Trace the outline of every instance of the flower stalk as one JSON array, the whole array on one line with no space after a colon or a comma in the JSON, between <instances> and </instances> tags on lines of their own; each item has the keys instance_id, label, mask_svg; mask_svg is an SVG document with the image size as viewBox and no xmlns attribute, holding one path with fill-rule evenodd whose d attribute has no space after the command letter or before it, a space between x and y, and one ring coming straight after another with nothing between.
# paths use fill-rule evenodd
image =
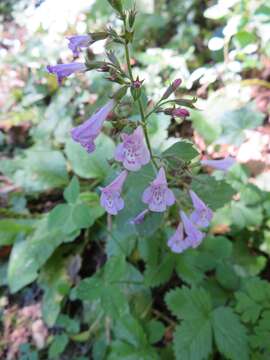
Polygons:
<instances>
[{"instance_id":1,"label":"flower stalk","mask_svg":"<svg viewBox=\"0 0 270 360\"><path fill-rule=\"evenodd\" d=\"M140 95L137 100L139 108L141 118L141 122L147 146L150 154L151 160L156 170L158 170L158 166L155 160L152 150L148 133L146 123L146 119ZM128 41L126 37L127 32L126 21L125 16L123 19L124 24L125 36L125 45L124 43L126 61L128 70L128 72L131 82L134 82L134 79L131 66L130 56L128 44Z\"/></svg>"}]
</instances>

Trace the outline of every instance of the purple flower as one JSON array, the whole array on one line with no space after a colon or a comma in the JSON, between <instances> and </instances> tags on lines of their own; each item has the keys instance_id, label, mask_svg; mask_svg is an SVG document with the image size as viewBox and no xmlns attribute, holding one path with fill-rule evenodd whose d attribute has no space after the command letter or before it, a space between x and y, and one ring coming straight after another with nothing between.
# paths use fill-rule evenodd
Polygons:
<instances>
[{"instance_id":1,"label":"purple flower","mask_svg":"<svg viewBox=\"0 0 270 360\"><path fill-rule=\"evenodd\" d=\"M177 90L177 88L181 85L182 81L181 79L175 79L171 85L170 83L170 85L166 90L161 99L162 100L167 99L173 92Z\"/></svg>"},{"instance_id":2,"label":"purple flower","mask_svg":"<svg viewBox=\"0 0 270 360\"><path fill-rule=\"evenodd\" d=\"M150 160L150 155L149 151L144 143L144 137L143 130L141 126L140 126L130 135L123 133L121 135L121 139L124 141L116 147L115 156L115 160L122 162L124 167L128 170L133 171L138 171L142 166L147 164Z\"/></svg>"},{"instance_id":3,"label":"purple flower","mask_svg":"<svg viewBox=\"0 0 270 360\"><path fill-rule=\"evenodd\" d=\"M82 124L76 127L71 130L71 135L73 140L80 143L87 151L89 154L95 150L95 146L94 141L99 134L102 128L104 122L113 108L115 103L114 100L110 100L108 103L101 108L87 120Z\"/></svg>"},{"instance_id":4,"label":"purple flower","mask_svg":"<svg viewBox=\"0 0 270 360\"><path fill-rule=\"evenodd\" d=\"M135 218L131 219L130 222L131 224L136 225L141 224L143 222L146 215L149 211L150 210L146 209L144 210L138 214Z\"/></svg>"},{"instance_id":5,"label":"purple flower","mask_svg":"<svg viewBox=\"0 0 270 360\"><path fill-rule=\"evenodd\" d=\"M48 65L47 68L48 72L56 75L58 80L58 83L61 84L63 79L76 72L79 72L84 71L87 69L85 65L86 64L75 62L67 64L59 64L54 66Z\"/></svg>"},{"instance_id":6,"label":"purple flower","mask_svg":"<svg viewBox=\"0 0 270 360\"><path fill-rule=\"evenodd\" d=\"M184 224L180 223L177 228L175 233L170 237L167 243L168 245L174 253L181 253L191 246L188 240L190 239L187 236L184 240L184 232L183 225Z\"/></svg>"},{"instance_id":7,"label":"purple flower","mask_svg":"<svg viewBox=\"0 0 270 360\"><path fill-rule=\"evenodd\" d=\"M69 42L68 46L70 50L72 50L74 56L77 57L82 49L85 48L86 48L93 43L93 40L91 36L89 35L76 35L68 37Z\"/></svg>"},{"instance_id":8,"label":"purple flower","mask_svg":"<svg viewBox=\"0 0 270 360\"><path fill-rule=\"evenodd\" d=\"M177 117L183 118L184 119L190 115L189 111L183 108L177 108L173 110L172 111L172 116Z\"/></svg>"},{"instance_id":9,"label":"purple flower","mask_svg":"<svg viewBox=\"0 0 270 360\"><path fill-rule=\"evenodd\" d=\"M201 160L201 164L204 166L208 166L218 170L225 171L225 172L229 170L229 168L235 164L235 159L229 156L228 157L220 160Z\"/></svg>"},{"instance_id":10,"label":"purple flower","mask_svg":"<svg viewBox=\"0 0 270 360\"><path fill-rule=\"evenodd\" d=\"M112 183L107 186L103 188L100 188L101 192L100 204L108 213L112 215L116 215L118 212L124 208L124 201L121 197L121 194L122 188L128 174L126 170L121 172L118 176Z\"/></svg>"},{"instance_id":11,"label":"purple flower","mask_svg":"<svg viewBox=\"0 0 270 360\"><path fill-rule=\"evenodd\" d=\"M194 223L191 221L183 211L181 211L180 214L183 224L185 232L187 236L188 237L184 240L187 241L190 245L190 247L195 248L200 245L201 242L205 235L205 234L198 230Z\"/></svg>"},{"instance_id":12,"label":"purple flower","mask_svg":"<svg viewBox=\"0 0 270 360\"><path fill-rule=\"evenodd\" d=\"M196 193L191 190L189 191L191 198L192 202L195 209L192 213L190 217L191 221L198 226L205 227L207 227L212 219L213 215L213 214L212 210L208 207L206 205L197 195Z\"/></svg>"},{"instance_id":13,"label":"purple flower","mask_svg":"<svg viewBox=\"0 0 270 360\"><path fill-rule=\"evenodd\" d=\"M175 79L172 84L172 88L175 90L181 85L182 81L179 77L178 79Z\"/></svg>"},{"instance_id":14,"label":"purple flower","mask_svg":"<svg viewBox=\"0 0 270 360\"><path fill-rule=\"evenodd\" d=\"M142 198L143 202L149 205L149 210L156 212L164 212L167 206L173 205L175 201L175 197L172 191L168 188L167 183L165 172L163 166L159 171L154 181L150 185L150 186L145 189Z\"/></svg>"}]
</instances>

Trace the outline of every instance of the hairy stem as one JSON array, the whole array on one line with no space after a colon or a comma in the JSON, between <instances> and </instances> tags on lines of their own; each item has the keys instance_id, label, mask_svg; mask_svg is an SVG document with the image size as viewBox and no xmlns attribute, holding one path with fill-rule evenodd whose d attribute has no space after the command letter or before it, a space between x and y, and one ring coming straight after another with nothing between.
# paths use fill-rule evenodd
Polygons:
<instances>
[{"instance_id":1,"label":"hairy stem","mask_svg":"<svg viewBox=\"0 0 270 360\"><path fill-rule=\"evenodd\" d=\"M155 168L158 169L158 166L154 158L150 142L146 124L146 119L142 103L140 96L137 101L139 106L139 108L142 124L144 134L147 146L150 154L151 160ZM134 81L134 79L131 66L130 55L129 51L128 42L129 41L125 40L125 46L124 44L125 50L125 54L126 60L129 76L131 81ZM124 24L125 34L127 31L125 18L124 21Z\"/></svg>"}]
</instances>

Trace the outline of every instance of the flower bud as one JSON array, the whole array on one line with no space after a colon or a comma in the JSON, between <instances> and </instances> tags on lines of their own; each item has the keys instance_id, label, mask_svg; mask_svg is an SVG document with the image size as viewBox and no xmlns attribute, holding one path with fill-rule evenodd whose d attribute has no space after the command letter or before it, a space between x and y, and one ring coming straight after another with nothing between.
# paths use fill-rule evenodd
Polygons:
<instances>
[{"instance_id":1,"label":"flower bud","mask_svg":"<svg viewBox=\"0 0 270 360\"><path fill-rule=\"evenodd\" d=\"M93 33L89 33L89 34L91 37L93 41L93 42L106 39L107 38L109 34L106 32L97 32Z\"/></svg>"},{"instance_id":2,"label":"flower bud","mask_svg":"<svg viewBox=\"0 0 270 360\"><path fill-rule=\"evenodd\" d=\"M173 110L172 111L172 116L175 117L179 117L184 119L190 115L189 111L187 109L181 108L177 108Z\"/></svg>"},{"instance_id":3,"label":"flower bud","mask_svg":"<svg viewBox=\"0 0 270 360\"><path fill-rule=\"evenodd\" d=\"M182 82L182 80L181 79L177 79L173 81L173 82L167 89L163 95L161 99L161 100L165 100L166 99L179 87Z\"/></svg>"},{"instance_id":4,"label":"flower bud","mask_svg":"<svg viewBox=\"0 0 270 360\"><path fill-rule=\"evenodd\" d=\"M137 11L136 13L135 9L133 9L129 11L128 14L128 22L130 29L132 29L134 25L136 17Z\"/></svg>"},{"instance_id":5,"label":"flower bud","mask_svg":"<svg viewBox=\"0 0 270 360\"><path fill-rule=\"evenodd\" d=\"M122 87L115 92L112 97L114 100L119 101L125 96L128 88L127 86L124 86Z\"/></svg>"},{"instance_id":6,"label":"flower bud","mask_svg":"<svg viewBox=\"0 0 270 360\"><path fill-rule=\"evenodd\" d=\"M108 0L108 1L113 8L118 12L121 14L119 15L123 15L123 9L122 0Z\"/></svg>"}]
</instances>

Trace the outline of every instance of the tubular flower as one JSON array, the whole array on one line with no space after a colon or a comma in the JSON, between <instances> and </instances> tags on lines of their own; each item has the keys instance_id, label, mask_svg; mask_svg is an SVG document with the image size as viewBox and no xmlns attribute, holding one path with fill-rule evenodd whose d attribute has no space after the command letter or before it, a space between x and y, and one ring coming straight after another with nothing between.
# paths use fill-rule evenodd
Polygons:
<instances>
[{"instance_id":1,"label":"tubular flower","mask_svg":"<svg viewBox=\"0 0 270 360\"><path fill-rule=\"evenodd\" d=\"M69 41L68 48L72 51L74 56L77 57L83 48L87 48L89 46L93 43L93 40L91 36L89 35L75 35L67 38Z\"/></svg>"},{"instance_id":2,"label":"tubular flower","mask_svg":"<svg viewBox=\"0 0 270 360\"><path fill-rule=\"evenodd\" d=\"M204 233L203 233L199 230L197 228L187 215L182 211L181 210L180 215L183 223L185 234L186 232L187 238L184 240L186 241L190 244L189 246L193 248L195 248L200 245L201 242L205 235Z\"/></svg>"},{"instance_id":3,"label":"tubular flower","mask_svg":"<svg viewBox=\"0 0 270 360\"><path fill-rule=\"evenodd\" d=\"M167 243L167 244L174 253L181 253L191 246L190 242L188 237L184 238L184 230L183 225L184 224L180 223L177 228L175 233L170 237Z\"/></svg>"},{"instance_id":4,"label":"tubular flower","mask_svg":"<svg viewBox=\"0 0 270 360\"><path fill-rule=\"evenodd\" d=\"M150 154L144 142L144 137L143 130L141 126L140 126L130 135L124 133L120 135L123 142L119 144L116 148L115 155L115 160L122 162L125 168L130 171L138 171L142 166L147 164L150 160Z\"/></svg>"},{"instance_id":5,"label":"tubular flower","mask_svg":"<svg viewBox=\"0 0 270 360\"><path fill-rule=\"evenodd\" d=\"M213 215L213 213L211 209L200 199L196 193L191 190L189 191L192 202L195 209L192 213L190 217L191 221L198 226L205 227L207 227L212 219Z\"/></svg>"},{"instance_id":6,"label":"tubular flower","mask_svg":"<svg viewBox=\"0 0 270 360\"><path fill-rule=\"evenodd\" d=\"M143 202L149 205L149 210L156 212L164 212L167 206L172 206L175 202L175 197L172 191L168 188L167 183L165 172L163 166L159 171L154 181L150 185L150 186L145 189L142 198Z\"/></svg>"},{"instance_id":7,"label":"tubular flower","mask_svg":"<svg viewBox=\"0 0 270 360\"><path fill-rule=\"evenodd\" d=\"M114 100L110 100L108 103L101 108L87 120L82 124L76 127L71 130L71 136L73 140L81 144L86 150L89 154L95 150L95 146L94 141L99 134L102 128L104 122L113 108L115 103Z\"/></svg>"},{"instance_id":8,"label":"tubular flower","mask_svg":"<svg viewBox=\"0 0 270 360\"><path fill-rule=\"evenodd\" d=\"M229 156L228 157L220 160L201 160L201 164L204 166L208 166L218 170L224 171L225 172L229 170L229 168L235 164L235 159Z\"/></svg>"},{"instance_id":9,"label":"tubular flower","mask_svg":"<svg viewBox=\"0 0 270 360\"><path fill-rule=\"evenodd\" d=\"M103 188L100 188L101 192L100 204L108 213L112 215L116 215L118 212L124 208L124 201L121 197L121 194L122 188L128 174L126 170L121 172L118 176L112 183L107 186Z\"/></svg>"},{"instance_id":10,"label":"tubular flower","mask_svg":"<svg viewBox=\"0 0 270 360\"><path fill-rule=\"evenodd\" d=\"M56 75L59 84L60 86L64 78L76 72L81 72L86 70L87 69L85 65L86 64L75 62L67 64L59 64L54 66L48 65L47 68L48 72Z\"/></svg>"},{"instance_id":11,"label":"tubular flower","mask_svg":"<svg viewBox=\"0 0 270 360\"><path fill-rule=\"evenodd\" d=\"M137 225L143 223L144 219L146 215L149 211L150 210L146 209L144 210L137 215L137 216L130 220L130 223L134 225Z\"/></svg>"}]
</instances>

